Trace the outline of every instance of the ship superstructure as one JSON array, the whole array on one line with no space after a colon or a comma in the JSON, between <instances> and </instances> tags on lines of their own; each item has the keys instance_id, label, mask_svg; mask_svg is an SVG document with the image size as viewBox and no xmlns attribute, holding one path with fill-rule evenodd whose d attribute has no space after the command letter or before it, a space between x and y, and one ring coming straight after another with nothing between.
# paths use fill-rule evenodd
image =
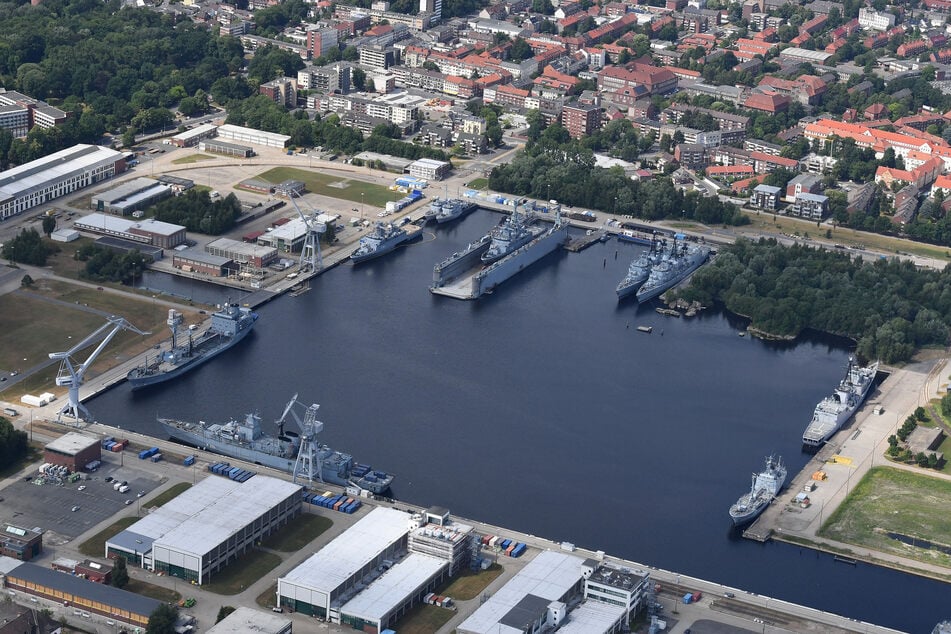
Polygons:
<instances>
[{"instance_id":1,"label":"ship superstructure","mask_svg":"<svg viewBox=\"0 0 951 634\"><path fill-rule=\"evenodd\" d=\"M803 434L803 444L805 449L814 449L819 447L840 428L851 417L866 398L877 374L878 361L866 367L860 367L853 357L849 357L846 376L840 382L832 394L822 399L816 406L811 420Z\"/></svg>"}]
</instances>

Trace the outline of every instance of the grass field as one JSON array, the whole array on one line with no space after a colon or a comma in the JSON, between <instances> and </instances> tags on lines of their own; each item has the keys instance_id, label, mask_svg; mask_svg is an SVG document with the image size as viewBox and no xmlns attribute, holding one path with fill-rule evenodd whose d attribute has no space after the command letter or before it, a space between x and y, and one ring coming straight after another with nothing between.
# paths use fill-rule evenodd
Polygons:
<instances>
[{"instance_id":1,"label":"grass field","mask_svg":"<svg viewBox=\"0 0 951 634\"><path fill-rule=\"evenodd\" d=\"M165 602L174 603L181 599L181 594L177 591L136 579L130 578L128 584L125 586L124 590Z\"/></svg>"},{"instance_id":2,"label":"grass field","mask_svg":"<svg viewBox=\"0 0 951 634\"><path fill-rule=\"evenodd\" d=\"M174 164L190 164L208 160L213 160L218 157L204 154L194 154L174 159L170 162Z\"/></svg>"},{"instance_id":3,"label":"grass field","mask_svg":"<svg viewBox=\"0 0 951 634\"><path fill-rule=\"evenodd\" d=\"M892 532L946 547L951 545L951 518L946 511L951 505L951 483L928 476L886 467L877 467L870 470L845 501L822 526L819 535L831 539L942 566L951 567L951 554L913 544L906 544L886 534Z\"/></svg>"},{"instance_id":4,"label":"grass field","mask_svg":"<svg viewBox=\"0 0 951 634\"><path fill-rule=\"evenodd\" d=\"M456 600L470 600L479 596L491 582L495 580L503 571L502 566L496 563L491 565L487 570L479 571L474 573L468 570L462 572L445 588L441 590L436 594L448 596Z\"/></svg>"},{"instance_id":5,"label":"grass field","mask_svg":"<svg viewBox=\"0 0 951 634\"><path fill-rule=\"evenodd\" d=\"M183 482L174 485L167 490L163 492L146 502L142 503L142 508L150 508L162 506L188 489L193 485L191 483Z\"/></svg>"},{"instance_id":6,"label":"grass field","mask_svg":"<svg viewBox=\"0 0 951 634\"><path fill-rule=\"evenodd\" d=\"M297 552L319 536L333 525L333 521L325 517L304 513L287 526L263 540L263 547L283 552Z\"/></svg>"},{"instance_id":7,"label":"grass field","mask_svg":"<svg viewBox=\"0 0 951 634\"><path fill-rule=\"evenodd\" d=\"M272 608L276 606L276 598L277 584L276 582L256 597L256 603L263 608Z\"/></svg>"},{"instance_id":8,"label":"grass field","mask_svg":"<svg viewBox=\"0 0 951 634\"><path fill-rule=\"evenodd\" d=\"M394 625L393 629L401 634L434 634L455 615L454 611L444 608L424 604L420 604L411 609L407 614Z\"/></svg>"},{"instance_id":9,"label":"grass field","mask_svg":"<svg viewBox=\"0 0 951 634\"><path fill-rule=\"evenodd\" d=\"M383 208L387 202L399 200L405 195L382 186L355 179L334 175L329 175L308 170L288 167L277 167L261 173L256 177L270 183L277 184L290 179L299 180L305 183L308 192L339 199L350 201L354 203L364 203L372 207Z\"/></svg>"},{"instance_id":10,"label":"grass field","mask_svg":"<svg viewBox=\"0 0 951 634\"><path fill-rule=\"evenodd\" d=\"M203 585L203 589L222 595L233 595L240 592L264 576L280 564L282 560L278 555L260 550L254 550L243 555L220 572L211 575L211 582Z\"/></svg>"},{"instance_id":11,"label":"grass field","mask_svg":"<svg viewBox=\"0 0 951 634\"><path fill-rule=\"evenodd\" d=\"M472 189L482 190L488 186L488 179L480 177L468 182L466 186Z\"/></svg>"},{"instance_id":12,"label":"grass field","mask_svg":"<svg viewBox=\"0 0 951 634\"><path fill-rule=\"evenodd\" d=\"M109 539L136 522L140 518L132 516L121 518L108 527L81 544L78 549L83 554L92 557L102 558L105 551L105 542Z\"/></svg>"}]
</instances>

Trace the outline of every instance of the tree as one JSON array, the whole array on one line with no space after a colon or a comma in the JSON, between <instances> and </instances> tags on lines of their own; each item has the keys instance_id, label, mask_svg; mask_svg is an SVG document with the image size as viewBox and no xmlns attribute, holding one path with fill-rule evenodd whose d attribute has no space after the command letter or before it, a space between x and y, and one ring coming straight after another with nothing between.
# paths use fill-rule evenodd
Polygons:
<instances>
[{"instance_id":1,"label":"tree","mask_svg":"<svg viewBox=\"0 0 951 634\"><path fill-rule=\"evenodd\" d=\"M29 274L25 274L21 280L21 287L25 288L29 288L33 286L35 282Z\"/></svg>"},{"instance_id":2,"label":"tree","mask_svg":"<svg viewBox=\"0 0 951 634\"><path fill-rule=\"evenodd\" d=\"M353 68L352 73L352 81L354 86L357 90L362 91L365 89L366 75L365 71L359 68ZM438 70L438 65L435 70L439 71Z\"/></svg>"},{"instance_id":3,"label":"tree","mask_svg":"<svg viewBox=\"0 0 951 634\"><path fill-rule=\"evenodd\" d=\"M43 216L42 224L42 228L44 235L45 233L48 239L56 228L56 220L54 216L50 215Z\"/></svg>"},{"instance_id":4,"label":"tree","mask_svg":"<svg viewBox=\"0 0 951 634\"><path fill-rule=\"evenodd\" d=\"M178 620L179 612L177 607L162 602L150 615L146 630L146 634L175 634L175 624Z\"/></svg>"},{"instance_id":5,"label":"tree","mask_svg":"<svg viewBox=\"0 0 951 634\"><path fill-rule=\"evenodd\" d=\"M16 237L4 244L2 251L3 257L14 262L41 266L45 266L47 257L58 250L55 246L43 242L38 232L31 228L20 232Z\"/></svg>"},{"instance_id":6,"label":"tree","mask_svg":"<svg viewBox=\"0 0 951 634\"><path fill-rule=\"evenodd\" d=\"M125 557L118 556L115 560L111 581L111 585L120 589L125 587L129 581L129 576Z\"/></svg>"},{"instance_id":7,"label":"tree","mask_svg":"<svg viewBox=\"0 0 951 634\"><path fill-rule=\"evenodd\" d=\"M914 416L917 421L922 422L927 421L927 413L924 407L918 406L914 412Z\"/></svg>"},{"instance_id":8,"label":"tree","mask_svg":"<svg viewBox=\"0 0 951 634\"><path fill-rule=\"evenodd\" d=\"M136 132L135 128L130 126L125 129L122 134L121 141L124 147L129 148L135 145L136 139L135 140Z\"/></svg>"},{"instance_id":9,"label":"tree","mask_svg":"<svg viewBox=\"0 0 951 634\"><path fill-rule=\"evenodd\" d=\"M10 421L3 417L0 417L0 464L7 465L11 465L18 461L26 455L29 447L27 434L22 431L16 430Z\"/></svg>"},{"instance_id":10,"label":"tree","mask_svg":"<svg viewBox=\"0 0 951 634\"><path fill-rule=\"evenodd\" d=\"M219 623L232 613L235 612L236 608L232 606L221 606L218 612L215 623Z\"/></svg>"}]
</instances>

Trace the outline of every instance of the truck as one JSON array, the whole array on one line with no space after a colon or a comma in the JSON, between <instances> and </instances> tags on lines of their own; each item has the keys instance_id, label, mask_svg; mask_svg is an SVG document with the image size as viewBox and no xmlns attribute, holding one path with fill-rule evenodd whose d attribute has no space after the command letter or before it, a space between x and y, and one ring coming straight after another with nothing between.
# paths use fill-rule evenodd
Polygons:
<instances>
[{"instance_id":1,"label":"truck","mask_svg":"<svg viewBox=\"0 0 951 634\"><path fill-rule=\"evenodd\" d=\"M128 492L131 488L126 484L122 484L118 489L119 493L124 493Z\"/></svg>"}]
</instances>

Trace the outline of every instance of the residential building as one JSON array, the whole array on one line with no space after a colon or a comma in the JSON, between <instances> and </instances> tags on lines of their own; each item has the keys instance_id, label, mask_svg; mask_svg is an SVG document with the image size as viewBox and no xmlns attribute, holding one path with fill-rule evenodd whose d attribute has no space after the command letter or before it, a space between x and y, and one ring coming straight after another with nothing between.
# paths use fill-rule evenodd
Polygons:
<instances>
[{"instance_id":1,"label":"residential building","mask_svg":"<svg viewBox=\"0 0 951 634\"><path fill-rule=\"evenodd\" d=\"M781 188L764 184L760 184L753 189L750 201L752 207L760 208L765 210L774 211L777 209L781 192Z\"/></svg>"},{"instance_id":2,"label":"residential building","mask_svg":"<svg viewBox=\"0 0 951 634\"><path fill-rule=\"evenodd\" d=\"M861 28L879 31L886 31L894 26L896 22L896 16L891 13L883 11L878 11L871 7L863 7L859 9L858 22Z\"/></svg>"},{"instance_id":3,"label":"residential building","mask_svg":"<svg viewBox=\"0 0 951 634\"><path fill-rule=\"evenodd\" d=\"M591 134L600 128L602 108L596 105L586 105L575 103L564 107L562 111L563 124L572 138L581 139Z\"/></svg>"},{"instance_id":4,"label":"residential building","mask_svg":"<svg viewBox=\"0 0 951 634\"><path fill-rule=\"evenodd\" d=\"M801 193L796 196L794 203L786 209L786 213L810 220L820 221L826 215L828 208L828 197L820 194Z\"/></svg>"},{"instance_id":5,"label":"residential building","mask_svg":"<svg viewBox=\"0 0 951 634\"><path fill-rule=\"evenodd\" d=\"M297 82L300 90L312 90L327 93L339 92L346 93L351 90L352 66L346 63L339 63L321 67L308 66L298 72Z\"/></svg>"},{"instance_id":6,"label":"residential building","mask_svg":"<svg viewBox=\"0 0 951 634\"><path fill-rule=\"evenodd\" d=\"M793 201L798 198L800 194L806 193L815 194L819 193L821 186L821 181L820 177L814 174L798 174L787 183L786 190L786 197L787 201Z\"/></svg>"},{"instance_id":7,"label":"residential building","mask_svg":"<svg viewBox=\"0 0 951 634\"><path fill-rule=\"evenodd\" d=\"M295 108L297 105L297 97L296 80L289 77L283 77L264 83L259 86L259 92L267 96L279 105L289 108Z\"/></svg>"},{"instance_id":8,"label":"residential building","mask_svg":"<svg viewBox=\"0 0 951 634\"><path fill-rule=\"evenodd\" d=\"M306 52L308 57L312 59L326 55L330 50L339 46L338 41L338 33L336 29L332 28L324 28L315 26L308 29L306 33Z\"/></svg>"},{"instance_id":9,"label":"residential building","mask_svg":"<svg viewBox=\"0 0 951 634\"><path fill-rule=\"evenodd\" d=\"M695 169L703 167L706 163L704 146L700 144L681 143L676 146L674 153L675 160L679 162L681 166L690 169Z\"/></svg>"},{"instance_id":10,"label":"residential building","mask_svg":"<svg viewBox=\"0 0 951 634\"><path fill-rule=\"evenodd\" d=\"M360 64L373 68L386 69L398 64L398 53L396 48L392 47L385 47L380 45L358 46L359 60Z\"/></svg>"},{"instance_id":11,"label":"residential building","mask_svg":"<svg viewBox=\"0 0 951 634\"><path fill-rule=\"evenodd\" d=\"M441 180L451 172L451 165L449 162L423 158L425 159L419 159L410 164L407 172L412 176L427 180Z\"/></svg>"}]
</instances>

